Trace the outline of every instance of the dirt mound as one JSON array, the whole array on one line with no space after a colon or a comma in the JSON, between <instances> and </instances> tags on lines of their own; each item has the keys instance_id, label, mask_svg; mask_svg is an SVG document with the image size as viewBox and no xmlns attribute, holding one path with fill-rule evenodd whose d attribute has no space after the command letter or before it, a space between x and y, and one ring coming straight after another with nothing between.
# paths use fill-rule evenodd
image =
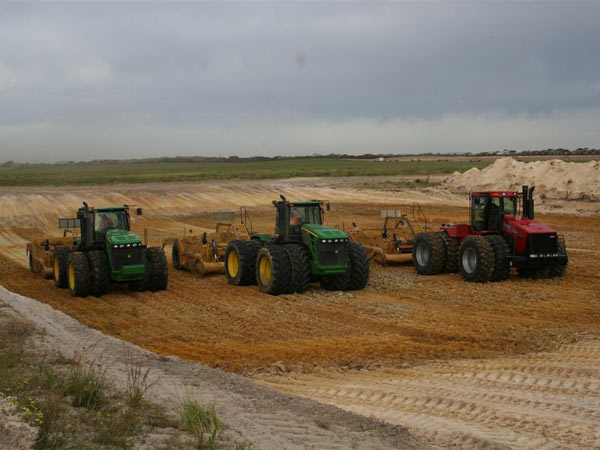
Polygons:
<instances>
[{"instance_id":1,"label":"dirt mound","mask_svg":"<svg viewBox=\"0 0 600 450\"><path fill-rule=\"evenodd\" d=\"M456 172L444 181L443 186L456 193L464 193L476 190L489 190L496 189L519 190L522 185L536 186L536 195L543 199L600 201L600 161L592 161L584 163L573 163L555 159L547 161L521 162L511 158L501 158L491 165L481 170L473 168L463 173Z\"/></svg>"}]
</instances>

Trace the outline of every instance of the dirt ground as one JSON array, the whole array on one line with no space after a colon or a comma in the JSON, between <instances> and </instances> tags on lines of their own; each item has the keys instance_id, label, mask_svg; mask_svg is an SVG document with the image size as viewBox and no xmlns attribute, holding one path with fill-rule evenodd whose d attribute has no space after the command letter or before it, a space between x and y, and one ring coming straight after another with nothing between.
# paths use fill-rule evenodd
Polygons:
<instances>
[{"instance_id":1,"label":"dirt ground","mask_svg":"<svg viewBox=\"0 0 600 450\"><path fill-rule=\"evenodd\" d=\"M532 387L526 382L511 387L528 392L526 398L539 391L541 400L564 405L563 414L576 421L583 417L578 440L566 432L548 435L549 423L544 412L528 417L527 437L520 441L508 432L494 435L496 429L512 428L515 434L520 427L503 422L503 415L487 409L487 422L479 420L476 401L466 406L468 414L455 405L442 403L447 386L438 379L451 383L453 374L461 373L461 387L452 392L459 398L473 386L485 403L501 402L508 415L519 411L523 403L509 394L475 383L496 364L513 364L525 378L544 370L528 352L548 352L551 367L569 366L573 362L563 355L580 351L582 368L566 372L547 370L543 377L551 386L554 380L589 378L589 383L577 389L577 395L597 397L600 372L595 341L600 335L600 236L597 215L538 214L538 219L564 233L570 255L570 265L563 280L522 280L513 275L505 282L480 285L464 283L458 274L449 274L433 277L418 277L411 266L373 267L369 286L362 292L330 293L315 285L304 295L266 296L253 287L231 287L221 275L199 278L186 272L170 270L169 290L159 293L133 293L119 286L102 298L75 299L26 269L25 242L44 233L57 233L56 217L72 217L83 199L96 206L124 203L141 205L145 210L143 218L135 218L134 229L142 234L147 227L151 244L190 229L196 234L211 226L209 211L234 209L243 204L251 209L254 231L272 231L274 211L267 205L281 192L291 199L330 198L333 210L325 218L329 224L346 224L355 221L362 226L378 226L381 207L401 206L410 212L414 201L422 203L430 224L467 221L466 198L436 191L414 192L355 191L345 181L306 179L289 181L280 180L59 189L7 188L0 191L0 283L11 291L44 302L95 329L163 355L172 355L248 376L275 387L392 423L403 424L431 445L464 447L504 445L523 448L547 435L549 445L581 446L585 442L600 446L600 438L589 424L600 425L600 404L580 402L568 391L558 400L556 392ZM341 394L330 391L347 385L369 387ZM397 401L378 401L379 393L388 397L412 389ZM448 420L447 409L458 411ZM418 389L413 384L422 379Z\"/></svg>"}]
</instances>

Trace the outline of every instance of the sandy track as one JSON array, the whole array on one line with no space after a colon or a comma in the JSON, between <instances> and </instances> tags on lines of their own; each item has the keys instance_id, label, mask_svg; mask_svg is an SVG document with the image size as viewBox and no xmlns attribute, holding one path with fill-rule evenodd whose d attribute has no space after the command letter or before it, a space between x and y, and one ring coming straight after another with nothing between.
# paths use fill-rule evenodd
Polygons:
<instances>
[{"instance_id":1,"label":"sandy track","mask_svg":"<svg viewBox=\"0 0 600 450\"><path fill-rule=\"evenodd\" d=\"M5 304L46 331L45 338L46 344L58 350L68 357L78 356L91 363L100 363L106 368L109 379L123 388L127 385L127 370L133 366L151 369L151 380L156 381L149 393L149 399L163 405L170 411L174 412L187 389L204 401L215 401L219 415L229 427L225 435L232 441L250 441L263 450L298 449L341 449L424 448L401 427L390 425L291 395L283 394L256 384L245 378L210 368L200 364L157 355L125 342L102 334L81 324L68 316L42 303L10 292L0 286L0 303Z\"/></svg>"},{"instance_id":2,"label":"sandy track","mask_svg":"<svg viewBox=\"0 0 600 450\"><path fill-rule=\"evenodd\" d=\"M261 380L268 386L307 397L363 415L370 416L407 427L414 435L436 447L549 449L556 448L600 448L600 341L586 341L564 346L555 352L547 352L520 357L485 360L464 360L424 365L405 370L386 369L378 371L343 373L322 373L311 375L261 376Z\"/></svg>"}]
</instances>

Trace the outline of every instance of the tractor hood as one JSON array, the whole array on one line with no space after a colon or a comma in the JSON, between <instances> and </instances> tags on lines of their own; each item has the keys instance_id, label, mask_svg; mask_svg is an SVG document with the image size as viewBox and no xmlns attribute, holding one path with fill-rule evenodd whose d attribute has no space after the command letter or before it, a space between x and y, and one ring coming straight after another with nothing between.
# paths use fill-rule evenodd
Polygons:
<instances>
[{"instance_id":1,"label":"tractor hood","mask_svg":"<svg viewBox=\"0 0 600 450\"><path fill-rule=\"evenodd\" d=\"M503 226L505 231L517 236L522 237L531 234L541 234L556 233L556 231L548 226L534 220L520 216L504 215Z\"/></svg>"},{"instance_id":2,"label":"tractor hood","mask_svg":"<svg viewBox=\"0 0 600 450\"><path fill-rule=\"evenodd\" d=\"M347 235L342 231L336 228L331 227L323 225L309 224L302 225L302 230L320 239L347 239Z\"/></svg>"},{"instance_id":3,"label":"tractor hood","mask_svg":"<svg viewBox=\"0 0 600 450\"><path fill-rule=\"evenodd\" d=\"M117 245L124 244L140 243L141 240L138 235L130 231L124 230L112 229L107 231L106 238L108 243Z\"/></svg>"}]
</instances>

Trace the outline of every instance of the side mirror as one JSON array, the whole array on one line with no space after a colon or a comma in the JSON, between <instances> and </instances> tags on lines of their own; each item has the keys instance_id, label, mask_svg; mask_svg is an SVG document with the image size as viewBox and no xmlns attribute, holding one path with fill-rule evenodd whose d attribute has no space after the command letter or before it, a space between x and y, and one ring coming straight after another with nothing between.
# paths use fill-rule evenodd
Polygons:
<instances>
[{"instance_id":1,"label":"side mirror","mask_svg":"<svg viewBox=\"0 0 600 450\"><path fill-rule=\"evenodd\" d=\"M137 208L136 210L136 214L137 216L141 216L143 215L143 211L142 208Z\"/></svg>"}]
</instances>

